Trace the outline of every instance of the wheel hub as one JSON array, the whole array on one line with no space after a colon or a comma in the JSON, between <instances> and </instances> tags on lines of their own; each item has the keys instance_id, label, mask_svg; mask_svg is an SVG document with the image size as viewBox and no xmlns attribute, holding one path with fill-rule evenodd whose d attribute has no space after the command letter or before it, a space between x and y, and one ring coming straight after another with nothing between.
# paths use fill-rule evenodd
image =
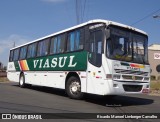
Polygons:
<instances>
[{"instance_id":1,"label":"wheel hub","mask_svg":"<svg viewBox=\"0 0 160 122\"><path fill-rule=\"evenodd\" d=\"M76 92L77 91L77 87L75 86L73 86L72 89L73 92Z\"/></svg>"},{"instance_id":2,"label":"wheel hub","mask_svg":"<svg viewBox=\"0 0 160 122\"><path fill-rule=\"evenodd\" d=\"M23 85L23 78L21 76L20 80L20 84Z\"/></svg>"},{"instance_id":3,"label":"wheel hub","mask_svg":"<svg viewBox=\"0 0 160 122\"><path fill-rule=\"evenodd\" d=\"M78 94L76 93L80 92L80 87L79 82L76 81L72 83L70 87L70 90L72 94Z\"/></svg>"}]
</instances>

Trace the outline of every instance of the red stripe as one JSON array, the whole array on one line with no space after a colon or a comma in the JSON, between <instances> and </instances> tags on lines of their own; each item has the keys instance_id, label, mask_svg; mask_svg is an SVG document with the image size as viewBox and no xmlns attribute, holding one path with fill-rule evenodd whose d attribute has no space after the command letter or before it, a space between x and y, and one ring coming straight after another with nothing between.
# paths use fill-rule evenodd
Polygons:
<instances>
[{"instance_id":1,"label":"red stripe","mask_svg":"<svg viewBox=\"0 0 160 122\"><path fill-rule=\"evenodd\" d=\"M139 65L134 64L130 64L131 67L139 68Z\"/></svg>"},{"instance_id":2,"label":"red stripe","mask_svg":"<svg viewBox=\"0 0 160 122\"><path fill-rule=\"evenodd\" d=\"M24 60L20 61L21 70L25 70L24 63L23 65L23 61Z\"/></svg>"},{"instance_id":3,"label":"red stripe","mask_svg":"<svg viewBox=\"0 0 160 122\"><path fill-rule=\"evenodd\" d=\"M97 78L101 78L103 77L97 76L95 77Z\"/></svg>"}]
</instances>

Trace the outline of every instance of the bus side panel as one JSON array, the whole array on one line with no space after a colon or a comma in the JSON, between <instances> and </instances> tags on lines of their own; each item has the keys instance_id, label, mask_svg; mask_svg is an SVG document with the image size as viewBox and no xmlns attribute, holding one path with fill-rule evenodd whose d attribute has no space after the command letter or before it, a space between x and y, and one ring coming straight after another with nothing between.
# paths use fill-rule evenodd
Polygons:
<instances>
[{"instance_id":1,"label":"bus side panel","mask_svg":"<svg viewBox=\"0 0 160 122\"><path fill-rule=\"evenodd\" d=\"M109 86L105 83L107 82L106 77L104 73L104 71L102 67L103 66L99 67L94 66L88 62L88 66L87 81L87 93L95 94L100 95L104 95L106 94L106 90L110 90L107 88Z\"/></svg>"},{"instance_id":2,"label":"bus side panel","mask_svg":"<svg viewBox=\"0 0 160 122\"><path fill-rule=\"evenodd\" d=\"M24 72L25 76L25 83L30 84L34 84L34 80L33 82L34 79L34 75L33 72Z\"/></svg>"},{"instance_id":3,"label":"bus side panel","mask_svg":"<svg viewBox=\"0 0 160 122\"><path fill-rule=\"evenodd\" d=\"M13 62L9 62L7 68L7 77L10 81L19 82L19 76L20 72L16 71L15 63Z\"/></svg>"},{"instance_id":4,"label":"bus side panel","mask_svg":"<svg viewBox=\"0 0 160 122\"><path fill-rule=\"evenodd\" d=\"M87 74L85 70L84 72L80 72L80 75L79 75L81 83L81 92L87 93L85 92L87 92Z\"/></svg>"},{"instance_id":5,"label":"bus side panel","mask_svg":"<svg viewBox=\"0 0 160 122\"><path fill-rule=\"evenodd\" d=\"M47 80L45 84L42 85L45 86L52 87L56 88L65 89L65 83L67 75L66 76L65 72L61 71L63 72L59 71L60 72L56 71L51 71L47 73ZM80 77L81 85L81 90L82 92L86 92L86 72L80 72L79 79Z\"/></svg>"},{"instance_id":6,"label":"bus side panel","mask_svg":"<svg viewBox=\"0 0 160 122\"><path fill-rule=\"evenodd\" d=\"M117 88L113 88L113 80L111 78L107 78L107 75L112 74L113 70L112 69L113 65L112 67L113 63L112 65L112 60L107 59L105 55L106 54L102 54L102 66L104 70L105 77L104 86L106 87L105 91L104 91L106 95L114 95L116 92Z\"/></svg>"},{"instance_id":7,"label":"bus side panel","mask_svg":"<svg viewBox=\"0 0 160 122\"><path fill-rule=\"evenodd\" d=\"M87 71L88 69L87 78L87 93L90 93L100 95L110 95L115 94L115 90L117 89L113 89L113 81L111 79L107 79L106 75L112 73L112 62L106 59L105 55L103 53L102 55L102 63L101 67L97 67L88 62L88 67Z\"/></svg>"},{"instance_id":8,"label":"bus side panel","mask_svg":"<svg viewBox=\"0 0 160 122\"><path fill-rule=\"evenodd\" d=\"M10 80L8 81L19 82L19 77L20 73L18 72L7 72L7 78Z\"/></svg>"},{"instance_id":9,"label":"bus side panel","mask_svg":"<svg viewBox=\"0 0 160 122\"><path fill-rule=\"evenodd\" d=\"M51 71L47 73L47 79L46 84L42 84L45 86L52 87L56 88L65 89L65 73L60 71L61 72L55 71Z\"/></svg>"},{"instance_id":10,"label":"bus side panel","mask_svg":"<svg viewBox=\"0 0 160 122\"><path fill-rule=\"evenodd\" d=\"M43 86L58 88L63 89L65 88L65 74L64 72L52 71L29 71L23 74L25 74L26 83L34 85Z\"/></svg>"}]
</instances>

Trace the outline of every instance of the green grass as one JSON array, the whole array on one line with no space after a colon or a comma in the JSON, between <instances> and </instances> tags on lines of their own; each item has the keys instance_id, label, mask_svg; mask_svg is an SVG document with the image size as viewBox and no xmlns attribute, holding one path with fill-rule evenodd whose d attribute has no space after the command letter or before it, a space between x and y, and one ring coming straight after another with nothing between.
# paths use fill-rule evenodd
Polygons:
<instances>
[{"instance_id":1,"label":"green grass","mask_svg":"<svg viewBox=\"0 0 160 122\"><path fill-rule=\"evenodd\" d=\"M151 81L150 86L151 90L160 90L160 80L158 81Z\"/></svg>"}]
</instances>

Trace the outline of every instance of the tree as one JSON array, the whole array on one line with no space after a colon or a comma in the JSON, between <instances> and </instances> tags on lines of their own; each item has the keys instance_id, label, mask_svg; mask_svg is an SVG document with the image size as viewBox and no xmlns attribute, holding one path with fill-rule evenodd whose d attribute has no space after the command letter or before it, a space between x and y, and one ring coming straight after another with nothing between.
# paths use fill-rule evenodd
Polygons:
<instances>
[{"instance_id":1,"label":"tree","mask_svg":"<svg viewBox=\"0 0 160 122\"><path fill-rule=\"evenodd\" d=\"M7 70L7 66L4 66L3 69L4 70L6 71Z\"/></svg>"}]
</instances>

